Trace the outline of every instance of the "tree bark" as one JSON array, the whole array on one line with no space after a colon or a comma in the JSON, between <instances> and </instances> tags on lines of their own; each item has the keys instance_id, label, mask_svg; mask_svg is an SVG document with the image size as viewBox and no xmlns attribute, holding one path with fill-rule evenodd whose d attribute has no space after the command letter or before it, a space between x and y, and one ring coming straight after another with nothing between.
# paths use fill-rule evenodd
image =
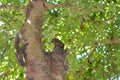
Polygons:
<instances>
[{"instance_id":1,"label":"tree bark","mask_svg":"<svg viewBox=\"0 0 120 80\"><path fill-rule=\"evenodd\" d=\"M45 7L44 0L31 0L31 1L28 5L26 9L26 17L25 22L20 31L19 31L22 36L22 41L24 45L27 44L24 50L25 50L25 60L26 76L26 80L63 80L65 79L65 75L66 71L68 68L68 63L65 58L66 57L66 53L64 49L60 49L62 50L62 54L59 54L59 51L57 52L53 50L52 52L45 52L42 47L42 28L41 30L44 21L43 20L44 13L45 11ZM54 44L55 46L56 48L56 44Z\"/></svg>"}]
</instances>

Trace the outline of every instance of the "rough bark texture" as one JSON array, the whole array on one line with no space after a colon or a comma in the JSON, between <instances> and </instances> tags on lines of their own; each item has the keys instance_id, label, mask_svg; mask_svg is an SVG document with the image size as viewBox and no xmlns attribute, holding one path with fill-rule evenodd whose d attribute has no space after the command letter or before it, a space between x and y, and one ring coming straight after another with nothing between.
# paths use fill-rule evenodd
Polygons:
<instances>
[{"instance_id":1,"label":"rough bark texture","mask_svg":"<svg viewBox=\"0 0 120 80\"><path fill-rule=\"evenodd\" d=\"M60 41L58 39L50 41L55 45L53 46L55 46L52 52L45 52L42 48L41 40L42 38L41 32L42 34L41 28L43 23L43 19L45 8L44 1L42 0L32 0L28 5L26 9L26 19L24 24L20 31L19 31L22 36L22 38L23 44L27 44L25 48L25 60L26 76L26 80L64 80L65 78L65 74L68 68L68 63L65 59L66 55L66 51L64 49L64 44ZM62 47L60 46L61 44L62 46Z\"/></svg>"}]
</instances>

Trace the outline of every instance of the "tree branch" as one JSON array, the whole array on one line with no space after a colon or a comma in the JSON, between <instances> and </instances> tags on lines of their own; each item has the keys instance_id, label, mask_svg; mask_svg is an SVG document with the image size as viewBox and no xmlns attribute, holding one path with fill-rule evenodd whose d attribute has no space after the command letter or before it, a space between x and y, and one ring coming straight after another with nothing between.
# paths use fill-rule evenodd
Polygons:
<instances>
[{"instance_id":1,"label":"tree branch","mask_svg":"<svg viewBox=\"0 0 120 80\"><path fill-rule=\"evenodd\" d=\"M117 16L113 15L115 16L111 16L110 18L105 19L102 21L94 21L100 24L103 23L104 23L115 18Z\"/></svg>"},{"instance_id":2,"label":"tree branch","mask_svg":"<svg viewBox=\"0 0 120 80\"><path fill-rule=\"evenodd\" d=\"M16 9L16 10L20 9L21 10L22 8L22 11L25 7L18 5L13 4L15 5L2 5L4 4L0 5L0 9Z\"/></svg>"},{"instance_id":3,"label":"tree branch","mask_svg":"<svg viewBox=\"0 0 120 80\"><path fill-rule=\"evenodd\" d=\"M69 3L59 4L52 4L45 2L44 3L46 8L55 8L66 7L70 7L70 4Z\"/></svg>"}]
</instances>

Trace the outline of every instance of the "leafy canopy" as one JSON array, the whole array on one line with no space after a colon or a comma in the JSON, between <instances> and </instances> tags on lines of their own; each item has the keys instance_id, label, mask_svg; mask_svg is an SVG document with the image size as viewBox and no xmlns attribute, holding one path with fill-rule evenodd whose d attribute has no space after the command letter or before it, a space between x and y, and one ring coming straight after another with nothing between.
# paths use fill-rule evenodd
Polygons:
<instances>
[{"instance_id":1,"label":"leafy canopy","mask_svg":"<svg viewBox=\"0 0 120 80\"><path fill-rule=\"evenodd\" d=\"M45 0L49 3L54 4L60 4L67 3L65 4L70 6L68 7L64 7L58 8L56 7L51 9L47 9L45 13L43 29L43 47L48 51L52 50L52 45L49 41L53 38L56 37L62 40L65 44L65 48L68 49L68 53L67 58L70 64L68 73L67 74L66 80L96 80L119 79L120 75L120 62L119 64L120 58L120 26L120 1L118 0ZM25 18L24 9L29 1L23 0L1 0L0 5L0 80L23 80L25 76L24 73L23 68L19 66L15 58L15 51L13 42L14 42L13 38L16 31L19 30L23 23Z\"/></svg>"}]
</instances>

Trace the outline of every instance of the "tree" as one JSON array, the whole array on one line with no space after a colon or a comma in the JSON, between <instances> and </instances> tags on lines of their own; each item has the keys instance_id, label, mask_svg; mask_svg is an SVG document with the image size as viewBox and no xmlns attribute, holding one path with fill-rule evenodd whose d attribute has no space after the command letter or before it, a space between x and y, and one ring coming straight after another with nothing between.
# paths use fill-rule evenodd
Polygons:
<instances>
[{"instance_id":1,"label":"tree","mask_svg":"<svg viewBox=\"0 0 120 80\"><path fill-rule=\"evenodd\" d=\"M59 0L50 0L45 1L41 0L35 0L29 3L26 1L19 1L14 0L11 2L3 0L2 2L0 15L1 17L0 19L3 23L1 27L0 37L2 37L1 41L2 46L0 46L1 54L1 75L2 79L17 79L19 80L24 79L23 68L18 65L15 59L13 45L13 40L12 38L18 28L22 27L18 33L22 34L22 38L24 39L24 43L25 53L27 54L26 58L25 63L27 71L26 74L28 80L31 79L39 80L41 77L41 80L47 80L55 78L58 78L58 76L51 77L49 74L56 75L48 70L50 70L53 68L47 68L46 64L50 62L48 57L48 53L53 53L57 48L52 49L49 43L54 37L61 39L65 44L65 48L68 48L67 53L68 53L67 58L69 62L69 70L67 74L66 80L96 80L101 79L99 80L114 79L119 79L119 70L120 72L119 65L119 41L119 31L120 33L119 25L120 17L119 19L120 4L119 6L120 1L114 0L108 1L110 0L95 0L91 1L85 0L76 1L71 0L67 1L63 0L59 1ZM49 54L49 56L55 57L53 63L57 64L61 67L60 71L56 66L58 65L54 65L54 68L63 74L61 74L62 78L64 76L65 68L67 64L66 60L64 60L64 55ZM26 18L22 10L27 2L28 4L27 9L25 10ZM13 66L14 62L18 66ZM53 41L53 42L56 47L56 42ZM67 52L63 50L63 54ZM8 64L10 68L6 68ZM60 64L66 64L65 66ZM59 80L62 80L59 76ZM44 60L48 59L48 61ZM60 58L60 60L57 59Z\"/></svg>"}]
</instances>

